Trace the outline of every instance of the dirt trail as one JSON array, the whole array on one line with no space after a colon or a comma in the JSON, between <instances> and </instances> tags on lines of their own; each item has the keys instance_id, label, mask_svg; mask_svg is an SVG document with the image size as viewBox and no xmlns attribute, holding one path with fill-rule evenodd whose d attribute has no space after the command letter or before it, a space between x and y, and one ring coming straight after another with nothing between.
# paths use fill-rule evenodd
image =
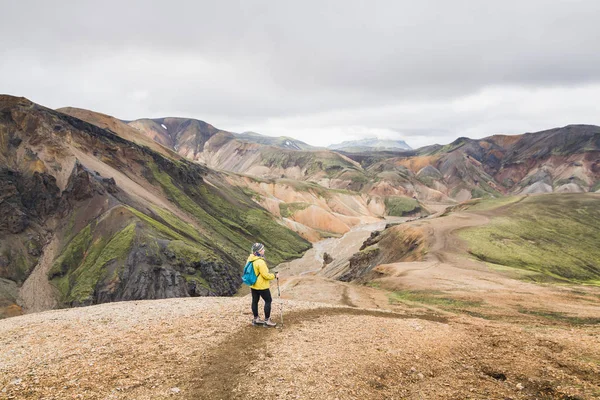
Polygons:
<instances>
[{"instance_id":1,"label":"dirt trail","mask_svg":"<svg viewBox=\"0 0 600 400\"><path fill-rule=\"evenodd\" d=\"M232 334L214 350L208 358L203 361L204 367L190 377L185 391L187 399L248 399L253 393L244 390L244 386L240 384L250 372L254 372L251 365L262 356L262 346L281 337L281 330L277 328L267 328L248 325ZM430 314L406 314L351 308L318 308L309 310L297 311L286 316L284 329L295 329L300 324L313 322L320 318L331 316L347 315L352 316L369 316L379 318L404 319L418 319L440 323L447 323L447 318ZM274 355L267 352L266 357L273 357Z\"/></svg>"},{"instance_id":2,"label":"dirt trail","mask_svg":"<svg viewBox=\"0 0 600 400\"><path fill-rule=\"evenodd\" d=\"M26 313L39 312L56 308L58 295L56 290L51 284L48 279L47 274L51 267L59 246L59 240L54 236L49 243L43 248L43 253L33 271L21 287L19 295L20 299L19 303Z\"/></svg>"}]
</instances>

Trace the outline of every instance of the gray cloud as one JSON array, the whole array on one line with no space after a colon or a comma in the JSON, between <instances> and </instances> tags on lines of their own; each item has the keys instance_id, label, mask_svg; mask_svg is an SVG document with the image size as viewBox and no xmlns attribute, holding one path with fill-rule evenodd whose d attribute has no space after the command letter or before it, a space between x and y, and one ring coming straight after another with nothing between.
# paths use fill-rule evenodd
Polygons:
<instances>
[{"instance_id":1,"label":"gray cloud","mask_svg":"<svg viewBox=\"0 0 600 400\"><path fill-rule=\"evenodd\" d=\"M165 1L1 1L2 21L0 28L0 91L24 96L51 107L70 105L89 108L127 119L173 115L198 117L226 129L253 129L274 135L296 132L307 137L332 135L331 142L370 131L400 136L449 141L465 132L512 129L547 128L553 122L598 116L600 109L572 100L579 92L597 98L600 75L599 29L600 1L429 1L419 2L397 1L237 1L203 2ZM518 101L544 102L540 94L563 96L550 101L563 118L535 109ZM479 92L490 107L483 107L475 101ZM510 98L518 103L505 103L500 96Z\"/></svg>"}]
</instances>

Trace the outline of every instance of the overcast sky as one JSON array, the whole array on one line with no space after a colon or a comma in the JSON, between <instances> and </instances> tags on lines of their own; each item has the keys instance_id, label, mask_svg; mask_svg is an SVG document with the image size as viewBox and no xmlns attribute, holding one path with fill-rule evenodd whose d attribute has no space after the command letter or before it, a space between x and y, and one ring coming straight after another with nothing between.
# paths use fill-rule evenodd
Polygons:
<instances>
[{"instance_id":1,"label":"overcast sky","mask_svg":"<svg viewBox=\"0 0 600 400\"><path fill-rule=\"evenodd\" d=\"M318 146L366 137L405 139L413 147L436 143L448 143L460 136L476 138L498 133L515 134L577 123L600 124L600 1L506 1L306 1L110 1L57 1L0 0L0 93L23 96L48 107L74 106L109 114L122 119L173 116L200 118L222 129L238 132L249 130L273 136L288 135Z\"/></svg>"}]
</instances>

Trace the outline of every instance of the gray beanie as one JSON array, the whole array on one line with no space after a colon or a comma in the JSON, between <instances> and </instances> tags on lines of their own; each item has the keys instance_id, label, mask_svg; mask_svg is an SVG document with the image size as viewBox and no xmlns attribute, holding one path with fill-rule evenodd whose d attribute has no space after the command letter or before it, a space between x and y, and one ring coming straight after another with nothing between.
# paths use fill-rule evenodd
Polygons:
<instances>
[{"instance_id":1,"label":"gray beanie","mask_svg":"<svg viewBox=\"0 0 600 400\"><path fill-rule=\"evenodd\" d=\"M264 245L261 243L254 243L251 250L253 254L255 254L264 249Z\"/></svg>"}]
</instances>

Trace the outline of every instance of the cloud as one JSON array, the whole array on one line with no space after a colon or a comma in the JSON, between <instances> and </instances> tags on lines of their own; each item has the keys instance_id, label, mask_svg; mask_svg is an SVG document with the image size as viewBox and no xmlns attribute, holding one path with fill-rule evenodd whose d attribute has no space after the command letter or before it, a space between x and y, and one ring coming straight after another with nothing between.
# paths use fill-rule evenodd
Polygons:
<instances>
[{"instance_id":1,"label":"cloud","mask_svg":"<svg viewBox=\"0 0 600 400\"><path fill-rule=\"evenodd\" d=\"M411 146L440 141L447 142L462 136L541 129L568 123L597 123L600 74L599 29L600 1L550 2L539 0L481 2L469 1L377 1L306 1L198 2L176 1L153 3L142 1L22 1L3 4L3 22L0 28L0 92L25 96L50 107L72 105L111 114L124 119L167 116L193 116L228 130L251 130L271 134L285 134L318 144L359 138L362 134L406 138Z\"/></svg>"}]
</instances>

